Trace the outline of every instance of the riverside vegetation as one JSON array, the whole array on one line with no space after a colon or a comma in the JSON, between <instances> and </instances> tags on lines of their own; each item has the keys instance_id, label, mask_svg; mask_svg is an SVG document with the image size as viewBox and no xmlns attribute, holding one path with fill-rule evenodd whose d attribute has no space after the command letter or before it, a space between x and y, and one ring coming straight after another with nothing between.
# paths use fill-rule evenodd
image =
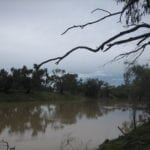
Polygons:
<instances>
[{"instance_id":1,"label":"riverside vegetation","mask_svg":"<svg viewBox=\"0 0 150 150\"><path fill-rule=\"evenodd\" d=\"M38 68L38 65L34 65L33 69L29 69L25 66L17 69L13 68L8 72L4 69L0 69L0 89L1 101L14 101L19 99L34 100L38 99L42 100L46 100L59 99L60 97L65 98L73 96L72 98L87 97L97 99L105 98L110 99L127 99L132 101L136 100L141 101L149 100L150 95L149 91L150 87L150 69L148 65L142 65L144 66L137 65L129 67L124 74L124 84L117 86L113 86L106 82L101 80L97 79L90 78L85 80L79 79L77 74L66 73L65 70L57 69L53 70L51 76L46 69L42 69Z\"/></svg>"},{"instance_id":2,"label":"riverside vegetation","mask_svg":"<svg viewBox=\"0 0 150 150\"><path fill-rule=\"evenodd\" d=\"M124 136L120 136L120 137L114 140L107 140L102 144L101 144L97 150L149 150L150 148L150 122L149 122L145 124L132 131Z\"/></svg>"}]
</instances>

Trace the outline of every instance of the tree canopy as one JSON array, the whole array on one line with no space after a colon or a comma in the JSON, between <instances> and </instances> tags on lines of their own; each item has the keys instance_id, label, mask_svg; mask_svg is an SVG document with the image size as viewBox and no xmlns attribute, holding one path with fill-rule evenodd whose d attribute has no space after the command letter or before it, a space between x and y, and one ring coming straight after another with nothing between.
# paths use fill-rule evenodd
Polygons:
<instances>
[{"instance_id":1,"label":"tree canopy","mask_svg":"<svg viewBox=\"0 0 150 150\"><path fill-rule=\"evenodd\" d=\"M129 67L125 74L124 73L125 83L129 90L129 91L128 95L129 93L131 97L132 98L136 99L141 100L143 97L148 99L150 96L149 92L150 86L150 69L148 65L142 65L144 66L137 65Z\"/></svg>"},{"instance_id":2,"label":"tree canopy","mask_svg":"<svg viewBox=\"0 0 150 150\"><path fill-rule=\"evenodd\" d=\"M78 50L80 49L84 49L95 53L100 51L105 52L109 51L112 47L116 46L133 42L136 42L134 49L130 50L125 51L127 52L121 53L111 60L112 61L110 62L119 60L123 58L127 57L132 54L136 54L137 55L133 58L133 62L135 62L142 54L145 50L150 44L149 37L150 39L150 26L149 22L143 22L143 17L148 16L149 16L150 12L150 1L148 0L115 0L117 4L118 3L122 3L120 11L115 12L111 12L107 10L101 8L97 8L90 13L94 13L96 11L102 11L106 13L104 16L96 20L80 25L74 25L70 27L69 27L61 34L63 35L70 31L71 30L76 28L80 28L82 29L90 25L95 24L112 17L115 16L118 18L118 22L123 24L124 27L125 25L125 30L122 31L111 37L110 37L105 41L101 43L100 43L98 47L94 48L87 46L78 46L73 48L63 55L58 57L49 59L40 63L39 67L46 63L50 62L51 61L56 61L56 65L57 64L73 52ZM141 29L146 29L143 33L137 32Z\"/></svg>"}]
</instances>

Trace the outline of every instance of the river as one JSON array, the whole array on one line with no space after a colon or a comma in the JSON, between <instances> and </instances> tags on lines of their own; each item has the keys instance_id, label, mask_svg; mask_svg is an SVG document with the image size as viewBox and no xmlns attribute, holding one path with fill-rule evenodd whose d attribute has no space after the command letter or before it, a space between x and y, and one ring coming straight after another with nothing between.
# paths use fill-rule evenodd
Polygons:
<instances>
[{"instance_id":1,"label":"river","mask_svg":"<svg viewBox=\"0 0 150 150\"><path fill-rule=\"evenodd\" d=\"M53 103L29 102L25 103L2 103L0 106L0 140L8 141L11 147L15 146L16 150L72 150L73 148L77 150L85 150L87 146L89 150L91 150L96 147L106 139L112 139L117 137L122 134L118 128L118 126L122 128L127 130L131 127L132 123L132 118L133 110L127 105L109 105L103 104L96 102L65 102ZM136 114L137 120L145 116L144 110L137 109Z\"/></svg>"}]
</instances>

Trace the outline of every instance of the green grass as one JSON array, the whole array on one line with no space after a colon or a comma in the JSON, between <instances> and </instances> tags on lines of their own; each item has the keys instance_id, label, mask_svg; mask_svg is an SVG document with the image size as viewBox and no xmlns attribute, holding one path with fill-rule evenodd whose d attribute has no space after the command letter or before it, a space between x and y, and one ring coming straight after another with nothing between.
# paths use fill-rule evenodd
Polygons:
<instances>
[{"instance_id":1,"label":"green grass","mask_svg":"<svg viewBox=\"0 0 150 150\"><path fill-rule=\"evenodd\" d=\"M106 141L102 144L101 144L97 150L150 150L150 122L148 123L147 123L143 125L135 130L134 130L128 134L124 136L120 136L120 137L114 140L108 141L108 140Z\"/></svg>"},{"instance_id":2,"label":"green grass","mask_svg":"<svg viewBox=\"0 0 150 150\"><path fill-rule=\"evenodd\" d=\"M0 93L0 102L24 102L28 101L26 102L33 101L31 102L36 101L53 101L51 102L60 101L85 101L86 99L85 97L78 94L75 95L67 93L63 94L47 92L48 91L35 91L37 92L33 92L29 94L27 94L19 92L6 94L4 93Z\"/></svg>"}]
</instances>

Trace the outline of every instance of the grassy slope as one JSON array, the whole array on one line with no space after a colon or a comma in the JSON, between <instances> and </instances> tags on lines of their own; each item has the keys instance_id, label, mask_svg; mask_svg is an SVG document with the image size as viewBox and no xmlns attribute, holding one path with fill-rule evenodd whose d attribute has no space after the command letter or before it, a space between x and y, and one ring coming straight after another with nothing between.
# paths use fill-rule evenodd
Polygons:
<instances>
[{"instance_id":1,"label":"grassy slope","mask_svg":"<svg viewBox=\"0 0 150 150\"><path fill-rule=\"evenodd\" d=\"M101 144L97 150L150 150L150 122L148 123L143 125L135 130L134 130L128 134L124 136L122 136L114 140L109 141L105 141L102 145Z\"/></svg>"}]
</instances>

